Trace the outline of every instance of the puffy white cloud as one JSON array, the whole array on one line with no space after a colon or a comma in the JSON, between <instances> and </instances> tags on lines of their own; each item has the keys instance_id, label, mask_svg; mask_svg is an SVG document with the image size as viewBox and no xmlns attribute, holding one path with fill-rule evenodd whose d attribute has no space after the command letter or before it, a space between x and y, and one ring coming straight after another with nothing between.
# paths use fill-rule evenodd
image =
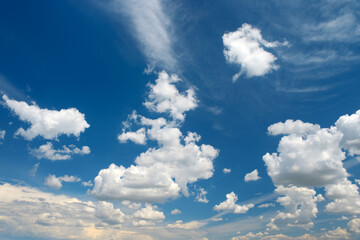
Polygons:
<instances>
[{"instance_id":1,"label":"puffy white cloud","mask_svg":"<svg viewBox=\"0 0 360 240\"><path fill-rule=\"evenodd\" d=\"M139 115L134 111L123 125L128 128L134 123L142 126L145 130L147 140L154 140L158 145L148 149L135 158L135 164L127 168L113 164L106 169L101 170L94 181L94 187L91 193L96 197L103 200L126 200L138 202L165 202L166 200L176 198L180 196L180 190L185 196L189 195L187 185L195 182L201 179L207 179L212 177L214 169L213 164L213 160L218 156L218 150L209 145L203 144L197 144L201 137L197 133L189 132L184 137L178 126L182 121L173 121L175 120L184 120L185 115L184 112L190 110L196 106L197 100L188 94L187 96L181 95L176 88L171 82L179 79L174 75L170 77L164 72L161 72L155 85L150 85L151 90L149 94L149 100L144 104L149 108L162 113L169 112L173 120L169 121L164 118L150 119Z\"/></svg>"},{"instance_id":2,"label":"puffy white cloud","mask_svg":"<svg viewBox=\"0 0 360 240\"><path fill-rule=\"evenodd\" d=\"M177 220L176 222L172 224L168 224L167 227L170 228L174 228L187 230L198 229L205 225L207 223L197 221L193 221L185 223L182 222L182 220Z\"/></svg>"},{"instance_id":3,"label":"puffy white cloud","mask_svg":"<svg viewBox=\"0 0 360 240\"><path fill-rule=\"evenodd\" d=\"M88 154L90 153L90 149L88 146L84 146L80 149L78 148L74 145L65 146L64 145L62 149L54 149L52 144L51 142L47 142L46 144L40 146L39 148L35 149L31 149L30 152L32 155L39 159L48 159L53 161L60 160L66 160L70 159L72 155L76 154L85 155L83 154Z\"/></svg>"},{"instance_id":4,"label":"puffy white cloud","mask_svg":"<svg viewBox=\"0 0 360 240\"><path fill-rule=\"evenodd\" d=\"M92 187L93 185L92 181L90 180L87 182L82 182L81 184L85 187Z\"/></svg>"},{"instance_id":5,"label":"puffy white cloud","mask_svg":"<svg viewBox=\"0 0 360 240\"><path fill-rule=\"evenodd\" d=\"M247 173L244 178L244 181L247 182L252 181L256 181L262 178L258 176L258 170L256 169L254 170L250 173Z\"/></svg>"},{"instance_id":6,"label":"puffy white cloud","mask_svg":"<svg viewBox=\"0 0 360 240\"><path fill-rule=\"evenodd\" d=\"M360 155L360 111L359 109L356 113L349 116L348 114L342 116L336 121L335 125L338 130L343 134L343 138L342 139L341 144L344 149L349 151L349 155L353 156L354 155Z\"/></svg>"},{"instance_id":7,"label":"puffy white cloud","mask_svg":"<svg viewBox=\"0 0 360 240\"><path fill-rule=\"evenodd\" d=\"M134 213L133 216L134 217L139 219L155 221L161 221L165 219L165 215L161 212L156 210L155 207L149 204L146 207L142 208Z\"/></svg>"},{"instance_id":8,"label":"puffy white cloud","mask_svg":"<svg viewBox=\"0 0 360 240\"><path fill-rule=\"evenodd\" d=\"M120 209L114 208L111 203L99 202L96 204L90 201L84 201L64 195L57 195L41 191L32 187L2 183L0 186L0 235L14 238L57 239L77 239L81 240L96 239L123 239L150 240L154 238L145 233L141 233L139 229L135 229L130 226L131 220L136 219L135 216L123 214ZM151 234L157 234L155 229ZM166 229L164 226L160 231ZM121 223L121 229L118 228Z\"/></svg>"},{"instance_id":9,"label":"puffy white cloud","mask_svg":"<svg viewBox=\"0 0 360 240\"><path fill-rule=\"evenodd\" d=\"M224 52L226 59L229 63L235 63L241 65L241 71L233 76L233 81L237 80L240 75L246 74L246 77L262 76L274 70L279 69L275 62L277 58L271 53L265 50L264 51L264 47L269 48L273 48L282 45L278 42L268 42L262 38L260 30L251 26L251 25L245 23L239 28L233 32L225 33L222 38L223 38L223 43L225 47Z\"/></svg>"},{"instance_id":10,"label":"puffy white cloud","mask_svg":"<svg viewBox=\"0 0 360 240\"><path fill-rule=\"evenodd\" d=\"M308 228L313 226L312 219L315 218L318 212L317 205L316 203L325 200L321 194L317 195L316 194L315 190L309 188L292 186L290 187L278 186L275 191L277 193L284 196L279 197L276 201L285 207L285 212L279 212L275 217L275 225L277 220L284 221L291 225L295 225L301 227Z\"/></svg>"},{"instance_id":11,"label":"puffy white cloud","mask_svg":"<svg viewBox=\"0 0 360 240\"><path fill-rule=\"evenodd\" d=\"M317 212L315 202L322 199L315 198L316 192L310 188L319 187L324 187L327 199L332 200L326 206L327 213L348 214L360 214L360 196L358 186L350 182L347 178L349 175L343 165L343 161L347 158L347 154L351 156L358 154L358 147L356 143L360 138L360 110L354 114L341 116L331 128L321 128L317 125L309 124L297 121L292 121L276 124L269 127L269 134L287 134L281 138L278 148L278 153L268 154L263 156L267 169L268 173L277 187L277 192L279 192L280 186L284 195L291 195L290 200L292 208L297 210L289 211L288 207L283 204L287 212L279 215L269 223L269 227L275 228L274 222L281 218L301 218L304 223L308 222L311 227L311 218L315 217ZM305 211L298 207L299 203L308 210ZM284 189L292 189L292 194L288 191L284 192ZM297 220L297 226L302 222ZM300 211L303 213L296 213Z\"/></svg>"},{"instance_id":12,"label":"puffy white cloud","mask_svg":"<svg viewBox=\"0 0 360 240\"><path fill-rule=\"evenodd\" d=\"M124 222L125 220L125 214L120 211L122 210L118 209L114 209L114 208L113 204L109 202L99 201L95 212L95 216L99 218L102 221L108 224L113 225L119 224Z\"/></svg>"},{"instance_id":13,"label":"puffy white cloud","mask_svg":"<svg viewBox=\"0 0 360 240\"><path fill-rule=\"evenodd\" d=\"M178 209L173 209L171 212L172 215L181 214L181 211Z\"/></svg>"},{"instance_id":14,"label":"puffy white cloud","mask_svg":"<svg viewBox=\"0 0 360 240\"><path fill-rule=\"evenodd\" d=\"M46 139L56 139L60 135L64 134L68 136L72 135L79 137L81 133L85 131L85 129L91 126L86 122L84 114L79 112L76 108L63 109L59 111L55 110L42 109L38 106L34 104L29 106L26 102L13 100L9 99L6 95L3 95L6 104L12 111L12 112L18 116L20 120L32 125L26 130L19 128L15 134L20 135L27 140L31 140L37 136L41 136Z\"/></svg>"},{"instance_id":15,"label":"puffy white cloud","mask_svg":"<svg viewBox=\"0 0 360 240\"><path fill-rule=\"evenodd\" d=\"M227 199L223 202L222 201L219 205L215 205L214 208L214 210L220 211L227 210L233 210L233 211L235 214L246 213L249 209L254 207L254 204L252 204L240 205L236 204L237 199L238 199L237 195L233 192L230 193L225 195Z\"/></svg>"},{"instance_id":16,"label":"puffy white cloud","mask_svg":"<svg viewBox=\"0 0 360 240\"><path fill-rule=\"evenodd\" d=\"M82 180L79 178L78 177L65 175L61 177L56 177L55 175L49 174L48 177L46 177L44 184L50 187L55 189L59 189L62 188L62 182L78 182Z\"/></svg>"},{"instance_id":17,"label":"puffy white cloud","mask_svg":"<svg viewBox=\"0 0 360 240\"><path fill-rule=\"evenodd\" d=\"M293 134L302 135L308 133L316 132L316 131L320 130L320 126L317 124L305 123L300 120L296 120L296 121L290 119L285 121L285 123L280 122L273 124L272 125L268 127L268 133L271 135L282 135Z\"/></svg>"},{"instance_id":18,"label":"puffy white cloud","mask_svg":"<svg viewBox=\"0 0 360 240\"><path fill-rule=\"evenodd\" d=\"M195 94L194 89L190 88L183 94L181 94L173 83L179 82L180 78L176 75L169 76L164 70L158 74L158 79L156 79L155 84L150 84L150 92L148 96L148 100L145 101L144 105L150 110L160 113L169 113L171 117L175 120L179 120L183 121L185 117L185 112L193 109L197 107L197 99L195 98Z\"/></svg>"},{"instance_id":19,"label":"puffy white cloud","mask_svg":"<svg viewBox=\"0 0 360 240\"><path fill-rule=\"evenodd\" d=\"M351 239L351 234L345 229L343 229L339 227L337 229L328 231L328 232L321 236L320 239L329 240L340 240Z\"/></svg>"},{"instance_id":20,"label":"puffy white cloud","mask_svg":"<svg viewBox=\"0 0 360 240\"><path fill-rule=\"evenodd\" d=\"M360 232L360 218L355 218L357 219L352 219L352 220L348 222L347 227L351 232L359 234Z\"/></svg>"},{"instance_id":21,"label":"puffy white cloud","mask_svg":"<svg viewBox=\"0 0 360 240\"><path fill-rule=\"evenodd\" d=\"M348 176L348 174L344 168L342 162L345 158L345 154L340 150L339 145L343 135L334 128L329 129L322 129L314 133L309 134L305 136L301 136L294 134L282 137L279 144L278 149L279 154L275 153L271 155L268 153L263 156L267 169L268 173L276 185L284 185L293 184L297 186L322 186L334 183Z\"/></svg>"},{"instance_id":22,"label":"puffy white cloud","mask_svg":"<svg viewBox=\"0 0 360 240\"><path fill-rule=\"evenodd\" d=\"M146 139L145 128L141 128L135 132L128 132L122 131L124 132L118 135L118 140L122 143L126 143L128 140L132 141L137 144L141 144L143 145L146 143Z\"/></svg>"},{"instance_id":23,"label":"puffy white cloud","mask_svg":"<svg viewBox=\"0 0 360 240\"><path fill-rule=\"evenodd\" d=\"M223 170L224 175L225 174L231 173L231 169L225 168Z\"/></svg>"},{"instance_id":24,"label":"puffy white cloud","mask_svg":"<svg viewBox=\"0 0 360 240\"><path fill-rule=\"evenodd\" d=\"M199 188L195 199L197 202L208 203L209 201L206 197L207 191L205 189L201 188Z\"/></svg>"}]
</instances>

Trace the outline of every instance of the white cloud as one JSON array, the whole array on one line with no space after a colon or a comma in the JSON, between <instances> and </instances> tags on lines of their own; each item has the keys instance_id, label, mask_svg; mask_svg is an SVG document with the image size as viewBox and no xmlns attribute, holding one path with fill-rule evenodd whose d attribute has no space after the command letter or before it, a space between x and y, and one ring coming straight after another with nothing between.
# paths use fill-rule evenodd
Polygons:
<instances>
[{"instance_id":1,"label":"white cloud","mask_svg":"<svg viewBox=\"0 0 360 240\"><path fill-rule=\"evenodd\" d=\"M226 194L226 200L218 205L216 205L214 206L214 210L220 211L227 210L233 210L233 211L235 214L246 213L249 209L254 207L254 204L252 204L240 205L236 204L237 199L238 199L237 195L234 192L230 192L232 193Z\"/></svg>"},{"instance_id":2,"label":"white cloud","mask_svg":"<svg viewBox=\"0 0 360 240\"><path fill-rule=\"evenodd\" d=\"M174 41L174 37L170 31L172 23L165 10L161 0L151 0L145 1L137 0L133 1L127 0L115 0L110 3L109 9L127 16L130 18L131 28L134 35L140 44L143 52L150 62L152 66L156 66L170 70L174 70L177 64L174 55L172 47L172 42Z\"/></svg>"},{"instance_id":3,"label":"white cloud","mask_svg":"<svg viewBox=\"0 0 360 240\"><path fill-rule=\"evenodd\" d=\"M65 175L61 177L56 177L55 175L49 174L48 177L46 177L44 184L52 188L57 189L63 188L62 187L62 182L78 182L82 179L78 178L79 177Z\"/></svg>"},{"instance_id":4,"label":"white cloud","mask_svg":"<svg viewBox=\"0 0 360 240\"><path fill-rule=\"evenodd\" d=\"M90 180L87 182L82 182L81 184L85 187L92 187L93 185L92 181Z\"/></svg>"},{"instance_id":5,"label":"white cloud","mask_svg":"<svg viewBox=\"0 0 360 240\"><path fill-rule=\"evenodd\" d=\"M0 142L1 144L2 140L4 140L6 132L5 130L0 130Z\"/></svg>"},{"instance_id":6,"label":"white cloud","mask_svg":"<svg viewBox=\"0 0 360 240\"><path fill-rule=\"evenodd\" d=\"M360 111L359 109L356 113L349 116L348 114L342 116L336 121L335 125L338 130L339 131L343 134L343 138L342 139L341 144L344 149L349 151L349 155L351 156L356 155L360 155Z\"/></svg>"},{"instance_id":7,"label":"white cloud","mask_svg":"<svg viewBox=\"0 0 360 240\"><path fill-rule=\"evenodd\" d=\"M328 213L345 214L360 214L360 196L358 186L347 179L349 175L343 165L348 153L349 156L356 155L358 151L358 146L353 143L360 139L360 119L359 121L360 110L352 115L346 115L342 116L336 121L335 125L328 128L321 128L317 125L308 124L301 122L292 121L284 124L278 124L270 130L278 134L288 134L280 139L277 153L263 155L268 173L277 187L276 191L287 196L286 200L292 204L284 205L287 211L277 216L277 220L284 217L297 219L296 225L301 225L301 221L297 218L301 217L305 227L312 225L311 218L316 217L317 210L315 202L319 201L319 195L315 197L316 192L313 187L324 187L326 196L330 201L325 208ZM292 207L294 210L289 211L288 206L300 206L302 207ZM274 227L274 220L268 224L270 227ZM307 210L301 210L303 205Z\"/></svg>"},{"instance_id":8,"label":"white cloud","mask_svg":"<svg viewBox=\"0 0 360 240\"><path fill-rule=\"evenodd\" d=\"M72 155L76 154L85 155L83 154L88 154L90 153L90 149L88 146L84 146L80 149L73 145L65 146L64 145L62 149L53 149L53 146L51 142L47 142L46 144L40 146L39 148L35 149L31 149L30 152L32 155L39 159L48 159L53 161L60 160L66 160L70 159Z\"/></svg>"},{"instance_id":9,"label":"white cloud","mask_svg":"<svg viewBox=\"0 0 360 240\"><path fill-rule=\"evenodd\" d=\"M198 229L205 225L206 223L201 222L197 221L193 221L185 223L182 222L182 220L178 220L173 224L168 224L167 227L170 228L174 228L187 230Z\"/></svg>"},{"instance_id":10,"label":"white cloud","mask_svg":"<svg viewBox=\"0 0 360 240\"><path fill-rule=\"evenodd\" d=\"M244 178L244 181L247 182L252 181L256 181L262 178L258 176L258 172L256 168L255 170L250 173L247 173Z\"/></svg>"},{"instance_id":11,"label":"white cloud","mask_svg":"<svg viewBox=\"0 0 360 240\"><path fill-rule=\"evenodd\" d=\"M352 219L352 220L348 222L347 226L350 232L357 233L355 234L360 234L360 218L355 218L357 219Z\"/></svg>"},{"instance_id":12,"label":"white cloud","mask_svg":"<svg viewBox=\"0 0 360 240\"><path fill-rule=\"evenodd\" d=\"M171 212L172 215L181 214L181 211L178 209L173 209Z\"/></svg>"},{"instance_id":13,"label":"white cloud","mask_svg":"<svg viewBox=\"0 0 360 240\"><path fill-rule=\"evenodd\" d=\"M264 51L264 47L269 48L273 48L282 44L278 42L268 42L262 38L260 30L251 26L251 25L245 23L239 28L233 32L225 33L222 38L223 38L223 43L225 47L224 52L226 59L229 63L235 63L241 65L241 71L233 76L233 81L236 81L242 74L246 74L246 77L262 76L274 70L279 69L275 62L277 58L271 53L265 50Z\"/></svg>"},{"instance_id":14,"label":"white cloud","mask_svg":"<svg viewBox=\"0 0 360 240\"><path fill-rule=\"evenodd\" d=\"M276 201L285 207L285 212L279 212L275 217L275 221L272 223L276 224L276 221L279 220L287 222L287 224L307 228L312 227L313 225L312 219L315 218L318 212L317 205L316 203L325 200L321 194L317 195L316 194L315 190L309 188L292 186L290 187L278 186L274 191L279 194L284 196L279 197Z\"/></svg>"},{"instance_id":15,"label":"white cloud","mask_svg":"<svg viewBox=\"0 0 360 240\"><path fill-rule=\"evenodd\" d=\"M275 207L275 204L273 203L265 203L260 205L259 204L258 208L264 208Z\"/></svg>"},{"instance_id":16,"label":"white cloud","mask_svg":"<svg viewBox=\"0 0 360 240\"><path fill-rule=\"evenodd\" d=\"M185 115L184 112L192 109L195 105L191 105L188 101L194 104L198 101L195 98L181 95L176 88L176 87L168 82L171 77L177 79L176 75L169 77L165 72L161 72L155 85L150 85L151 90L149 94L149 100L145 105L152 109L154 107L158 112L163 113L169 112L173 120L183 120L177 122L169 121L164 118L150 119L137 114L134 110L124 125L127 129L134 123L140 125L146 129L146 138L157 142L157 146L153 147L142 153L135 160L135 164L127 168L111 164L109 168L101 170L95 179L92 194L99 199L118 200L126 200L138 202L165 202L166 200L179 197L181 191L185 196L189 196L187 184L196 182L199 179L207 179L213 176L213 160L218 156L218 150L209 145L198 145L197 143L200 139L199 135L189 131L185 137L177 126L184 120ZM161 81L165 81L165 85L161 86Z\"/></svg>"},{"instance_id":17,"label":"white cloud","mask_svg":"<svg viewBox=\"0 0 360 240\"><path fill-rule=\"evenodd\" d=\"M38 163L34 164L34 165L29 172L31 176L35 176L38 170L40 163L39 161Z\"/></svg>"},{"instance_id":18,"label":"white cloud","mask_svg":"<svg viewBox=\"0 0 360 240\"><path fill-rule=\"evenodd\" d=\"M26 130L19 128L16 133L16 135L20 135L27 140L31 140L37 136L41 136L46 139L56 139L60 135L64 134L68 136L72 135L79 137L81 133L85 131L85 129L91 127L85 120L84 114L80 113L76 108L64 109L59 111L55 110L42 109L38 106L34 104L29 106L26 102L13 100L9 99L6 95L3 95L6 104L21 120L32 125Z\"/></svg>"},{"instance_id":19,"label":"white cloud","mask_svg":"<svg viewBox=\"0 0 360 240\"><path fill-rule=\"evenodd\" d=\"M134 213L133 216L134 217L139 219L155 221L161 221L165 219L165 215L161 212L155 209L156 207L153 206L149 204L146 207L142 208Z\"/></svg>"},{"instance_id":20,"label":"white cloud","mask_svg":"<svg viewBox=\"0 0 360 240\"><path fill-rule=\"evenodd\" d=\"M225 168L223 170L224 175L225 174L231 173L231 169Z\"/></svg>"},{"instance_id":21,"label":"white cloud","mask_svg":"<svg viewBox=\"0 0 360 240\"><path fill-rule=\"evenodd\" d=\"M51 193L47 193L31 187L4 183L0 185L0 232L1 236L9 236L17 238L54 239L77 239L81 240L96 239L123 239L150 240L154 238L133 228L129 229L132 219L136 219L131 215L126 215L122 213L120 209L114 208L111 203L99 202L96 204L90 201L83 201L76 198L63 195L56 195ZM157 234L155 229L151 234ZM118 227L121 222L121 228Z\"/></svg>"},{"instance_id":22,"label":"white cloud","mask_svg":"<svg viewBox=\"0 0 360 240\"><path fill-rule=\"evenodd\" d=\"M95 212L95 216L99 218L102 221L108 224L113 225L119 224L124 222L125 220L125 214L120 211L122 210L118 209L114 209L114 208L113 204L109 202L99 201Z\"/></svg>"},{"instance_id":23,"label":"white cloud","mask_svg":"<svg viewBox=\"0 0 360 240\"><path fill-rule=\"evenodd\" d=\"M329 240L340 240L351 239L351 234L345 229L343 229L339 227L334 230L331 230L326 233L323 235L322 235L320 239Z\"/></svg>"},{"instance_id":24,"label":"white cloud","mask_svg":"<svg viewBox=\"0 0 360 240\"><path fill-rule=\"evenodd\" d=\"M146 142L145 128L141 128L135 132L125 132L123 129L123 133L122 133L118 135L118 140L122 143L126 143L128 140L132 141L137 144L142 144L143 146Z\"/></svg>"},{"instance_id":25,"label":"white cloud","mask_svg":"<svg viewBox=\"0 0 360 240\"><path fill-rule=\"evenodd\" d=\"M156 79L155 84L150 84L150 91L148 97L144 104L148 109L160 113L169 113L174 120L178 120L183 121L185 117L185 112L193 109L197 107L197 100L195 97L195 93L193 88L188 89L184 94L180 94L174 83L179 82L180 78L176 75L169 76L164 70L158 74L158 79Z\"/></svg>"},{"instance_id":26,"label":"white cloud","mask_svg":"<svg viewBox=\"0 0 360 240\"><path fill-rule=\"evenodd\" d=\"M208 203L209 201L206 197L207 191L204 189L200 187L198 190L197 195L195 199L197 202Z\"/></svg>"},{"instance_id":27,"label":"white cloud","mask_svg":"<svg viewBox=\"0 0 360 240\"><path fill-rule=\"evenodd\" d=\"M268 131L269 135L284 135L293 134L302 135L308 133L316 132L316 131L320 130L320 126L317 124L305 123L300 120L296 120L296 121L290 119L285 121L285 123L280 122L273 124L272 125L268 127Z\"/></svg>"}]
</instances>

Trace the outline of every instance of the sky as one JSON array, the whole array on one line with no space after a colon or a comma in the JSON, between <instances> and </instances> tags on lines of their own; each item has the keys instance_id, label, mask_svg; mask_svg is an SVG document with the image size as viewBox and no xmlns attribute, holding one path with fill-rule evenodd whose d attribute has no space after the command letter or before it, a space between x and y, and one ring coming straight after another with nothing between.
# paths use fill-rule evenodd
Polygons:
<instances>
[{"instance_id":1,"label":"sky","mask_svg":"<svg viewBox=\"0 0 360 240\"><path fill-rule=\"evenodd\" d=\"M0 2L0 239L194 239L198 240L283 239L287 240L360 239L360 233L360 17L360 3L355 0L288 1L284 0L199 1L147 0L92 0L36 1L14 0Z\"/></svg>"}]
</instances>

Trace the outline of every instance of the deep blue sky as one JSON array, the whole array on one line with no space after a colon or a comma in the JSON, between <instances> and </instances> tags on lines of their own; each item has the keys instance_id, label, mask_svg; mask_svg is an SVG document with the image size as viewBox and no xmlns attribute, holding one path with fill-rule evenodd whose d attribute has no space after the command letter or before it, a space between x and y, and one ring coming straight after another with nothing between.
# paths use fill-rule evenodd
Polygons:
<instances>
[{"instance_id":1,"label":"deep blue sky","mask_svg":"<svg viewBox=\"0 0 360 240\"><path fill-rule=\"evenodd\" d=\"M360 5L356 1L348 0L338 1L326 0L317 2L305 1L173 1L169 0L133 1L101 0L83 1L0 1L0 94L17 103L23 102L41 109L57 111L76 108L90 126L79 133L64 134L60 126L57 137L47 138L40 134L30 139L16 133L18 129L31 127L31 123L21 119L20 114L27 111L24 107L17 111L2 97L0 109L0 129L5 135L0 140L0 239L50 239L88 238L111 239L118 228L135 233L116 236L130 239L170 239L237 239L249 233L263 233L256 236L247 235L248 239L265 239L273 234L275 239L283 239L278 234L289 235L289 239L308 233L317 238L329 238L338 231L342 231L342 239L358 237L360 221L357 217L360 212L345 210L360 207L360 198L355 179L359 179L360 129L360 114L354 114L360 109L359 76ZM208 159L212 165L210 176L187 181L188 197L182 190L164 201L133 200L130 195L107 198L97 192L96 185L111 192L122 191L120 185L111 186L119 179L114 178L104 185L94 182L100 170L108 168L111 163L128 169L132 165L140 168L135 159L150 148L163 150L163 146L146 131L147 144L137 144L129 140L125 143L119 142L118 137L122 132L134 132L141 128L152 128L137 122L127 129L123 124L134 110L142 116L152 119L163 117L168 121L166 127L178 129L185 138L189 131L198 133L202 138L196 145L208 144L218 151L218 155ZM185 97L187 89L194 89L196 106L180 112L187 118L175 121L169 109L162 111L147 108L144 102L151 101L152 86L160 76L160 71L177 75L182 81L169 83ZM1 198L1 193L19 197L10 189L39 191L35 195L54 194L55 198L62 195L94 203L92 217L71 216L72 212L61 211L57 205L44 197L48 205L46 209L39 203L28 213L19 213L23 203ZM295 180L287 185L272 175L263 158L265 153L283 154L283 166L289 164L304 169L302 178L307 171L319 176L329 169L321 167L339 163L327 183L304 186ZM342 115L352 115L353 124L344 126L336 125L340 138L334 145L327 137L321 138L315 130L302 132L306 125L297 125L289 131L283 130L273 136L267 131L270 125L291 119L331 128ZM322 143L317 146L309 144L303 161L300 154L286 159L285 152L291 154L301 148L298 141L291 149L278 147L279 141L286 141L285 136L296 136L305 141L313 136ZM286 201L300 211L296 214L278 199L292 194L278 193L281 186L312 191L323 196L325 200L303 199L301 194ZM260 59L250 60L260 52L246 54L247 61L226 59L225 49L236 55L238 50L249 50L249 42L255 44L255 48L274 57L275 61L267 61L263 54ZM243 213L234 213L237 207L216 208L232 191L238 196L237 206L255 204ZM351 200L332 196L330 188L338 183L341 188L352 186L354 196ZM223 35L234 33L243 34L236 40L240 43L231 49L224 43ZM92 152L80 154L65 152L63 146L72 149L72 143L78 148L88 146ZM53 148L47 157L34 150L50 142ZM139 217L136 213L147 206L152 206L151 217ZM342 202L344 209L330 211L326 205L335 201ZM331 155L318 166L318 155L311 152L312 146L322 152L322 156ZM244 181L245 175L257 169L260 180ZM255 69L263 69L269 64L269 70L253 76L248 64L254 63ZM60 187L45 181L51 174L62 183ZM178 184L177 175L172 175L165 169L154 174L166 173L174 184ZM244 24L248 24L251 33L259 31L261 39L246 34ZM130 209L123 200L142 204L138 209ZM103 210L102 199L114 205L115 209ZM277 217L279 212L297 215L285 220ZM205 203L197 200L202 188L207 194ZM175 152L164 160L169 165L180 153ZM71 218L84 222L80 227L71 227ZM339 160L332 154L338 149L343 152L344 158ZM68 160L50 159L56 153L67 156ZM337 180L341 169L349 173L348 177ZM63 180L65 175L77 177L82 180ZM199 159L189 159L189 170L196 163ZM312 215L306 212L310 205L318 214ZM270 208L258 208L262 203L272 203ZM180 209L181 215L170 214L173 209ZM270 229L271 218L279 228ZM240 77L232 82L232 76L241 71ZM58 228L67 229L68 234L58 232ZM83 186L89 179L94 186ZM351 201L359 205L345 207ZM230 173L224 174L223 168L231 169ZM24 229L18 230L18 224L25 225ZM152 73L144 73L150 65ZM279 176L286 173L281 167ZM181 137L181 146L187 145ZM162 212L165 218L157 217ZM349 143L355 150L353 155Z\"/></svg>"}]
</instances>

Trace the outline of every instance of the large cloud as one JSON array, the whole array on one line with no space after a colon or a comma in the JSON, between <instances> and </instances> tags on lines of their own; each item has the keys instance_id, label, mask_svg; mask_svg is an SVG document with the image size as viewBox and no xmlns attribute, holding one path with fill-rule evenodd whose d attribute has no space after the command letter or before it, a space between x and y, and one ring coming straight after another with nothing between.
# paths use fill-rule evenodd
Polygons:
<instances>
[{"instance_id":1,"label":"large cloud","mask_svg":"<svg viewBox=\"0 0 360 240\"><path fill-rule=\"evenodd\" d=\"M188 191L187 184L196 182L200 179L207 179L213 176L213 160L218 156L218 150L209 145L204 144L198 145L197 142L200 141L200 135L189 131L185 137L180 130L178 125L185 119L185 112L195 108L197 100L195 99L193 94L181 95L173 83L180 81L176 75L170 76L164 72L160 72L155 85L149 84L150 88L149 97L145 104L149 109L161 113L170 113L170 121L164 118L150 119L137 114L135 111L129 116L128 120L124 125L123 133L118 137L124 140L127 139L140 143L137 137L130 139L131 134L125 131L134 124L141 126L141 134L145 134L140 139L156 141L157 146L149 148L135 159L135 164L127 168L111 164L109 168L101 170L95 179L92 195L100 199L127 200L141 202L163 202L169 199L178 197L181 191L184 195L189 196Z\"/></svg>"},{"instance_id":2,"label":"large cloud","mask_svg":"<svg viewBox=\"0 0 360 240\"><path fill-rule=\"evenodd\" d=\"M273 48L278 46L281 44L278 42L269 42L263 39L260 30L251 26L251 25L245 23L239 28L236 31L227 33L223 35L223 41L225 48L224 53L226 60L230 63L235 63L241 65L241 71L233 76L233 81L237 80L240 75L245 74L247 77L262 76L270 72L270 71L278 69L278 67L275 63L277 58L271 53L265 50L264 47L269 48Z\"/></svg>"},{"instance_id":3,"label":"large cloud","mask_svg":"<svg viewBox=\"0 0 360 240\"><path fill-rule=\"evenodd\" d=\"M311 226L310 218L315 217L316 209L316 203L319 199L315 198L315 192L314 187L325 187L326 197L333 201L326 205L326 211L330 213L347 214L360 214L360 198L358 186L347 179L349 175L343 165L343 161L347 158L347 154L351 156L359 154L359 147L357 143L360 142L360 110L354 114L341 116L331 128L321 128L316 124L305 123L298 121L289 120L284 123L277 123L269 127L269 133L274 135L279 134L286 134L280 140L277 153L263 155L269 176L277 187L277 192L287 196L288 202L303 206L307 206L309 210L305 211L301 208L297 208L300 212L296 218L301 217L307 221L309 226ZM293 217L296 211L290 209L282 203L287 211L282 215ZM275 219L268 225L276 229ZM285 191L285 189L294 189L291 191ZM299 220L296 225L301 225Z\"/></svg>"},{"instance_id":4,"label":"large cloud","mask_svg":"<svg viewBox=\"0 0 360 240\"><path fill-rule=\"evenodd\" d=\"M69 136L73 135L77 137L88 128L91 126L86 122L84 114L79 112L76 108L64 109L58 111L56 110L42 109L38 106L34 104L29 106L26 102L13 100L9 99L6 95L3 95L6 105L23 121L29 123L31 126L26 130L19 128L15 134L20 135L27 140L31 140L37 136L41 136L46 139L56 139L60 135L64 134Z\"/></svg>"}]
</instances>

